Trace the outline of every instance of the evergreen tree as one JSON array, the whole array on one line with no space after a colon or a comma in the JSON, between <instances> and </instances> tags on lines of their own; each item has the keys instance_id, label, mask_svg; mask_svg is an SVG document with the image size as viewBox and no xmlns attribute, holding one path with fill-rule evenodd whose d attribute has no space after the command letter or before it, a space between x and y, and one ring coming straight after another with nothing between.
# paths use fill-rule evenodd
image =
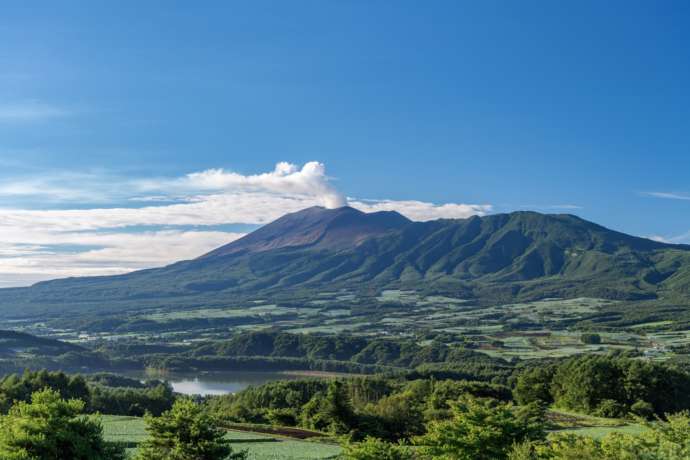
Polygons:
<instances>
[{"instance_id":1,"label":"evergreen tree","mask_svg":"<svg viewBox=\"0 0 690 460\"><path fill-rule=\"evenodd\" d=\"M515 406L510 403L504 403L488 398L463 397L456 403L452 404L453 420L430 422L426 435L416 438L417 444L421 445L420 452L434 459L445 460L496 460L505 459L514 444L533 439L541 439L544 435L543 414L536 405L524 406Z\"/></svg>"},{"instance_id":2,"label":"evergreen tree","mask_svg":"<svg viewBox=\"0 0 690 460\"><path fill-rule=\"evenodd\" d=\"M85 407L81 400L62 400L58 391L46 389L33 394L30 402L19 402L12 407L7 415L0 417L0 459L7 460L114 460L124 459L124 449L103 440L101 423L97 420L80 415Z\"/></svg>"},{"instance_id":3,"label":"evergreen tree","mask_svg":"<svg viewBox=\"0 0 690 460\"><path fill-rule=\"evenodd\" d=\"M227 439L224 439L225 431L219 427L217 421L203 410L201 406L188 399L179 399L174 404L171 410L164 412L159 418L148 415L145 418L150 439L144 442L139 449L136 458L140 460L223 460L228 459L239 460L247 458L245 452L234 453Z\"/></svg>"},{"instance_id":4,"label":"evergreen tree","mask_svg":"<svg viewBox=\"0 0 690 460\"><path fill-rule=\"evenodd\" d=\"M318 430L325 431L336 434L344 434L349 432L356 424L356 416L352 407L351 402L342 382L335 380L330 382L325 395L321 394L317 394L306 404L302 407L301 422L302 426Z\"/></svg>"}]
</instances>

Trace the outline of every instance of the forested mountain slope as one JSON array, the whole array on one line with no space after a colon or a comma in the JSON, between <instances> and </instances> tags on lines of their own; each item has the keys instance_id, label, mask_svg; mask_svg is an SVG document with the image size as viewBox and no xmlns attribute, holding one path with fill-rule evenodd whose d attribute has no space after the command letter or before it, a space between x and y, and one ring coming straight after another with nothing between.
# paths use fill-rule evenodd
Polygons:
<instances>
[{"instance_id":1,"label":"forested mountain slope","mask_svg":"<svg viewBox=\"0 0 690 460\"><path fill-rule=\"evenodd\" d=\"M39 283L31 287L0 290L0 316L16 316L32 312L95 309L106 311L174 305L185 307L212 303L217 305L254 296L304 294L342 289L365 296L387 289L412 289L428 293L442 293L489 302L550 297L587 296L620 299L686 299L690 284L690 247L666 244L613 231L571 215L546 215L533 212L519 212L461 219L445 219L428 222L412 222L395 212L365 213L346 207L337 209L311 208L285 216L240 239L196 259L118 276L63 279Z\"/></svg>"}]
</instances>

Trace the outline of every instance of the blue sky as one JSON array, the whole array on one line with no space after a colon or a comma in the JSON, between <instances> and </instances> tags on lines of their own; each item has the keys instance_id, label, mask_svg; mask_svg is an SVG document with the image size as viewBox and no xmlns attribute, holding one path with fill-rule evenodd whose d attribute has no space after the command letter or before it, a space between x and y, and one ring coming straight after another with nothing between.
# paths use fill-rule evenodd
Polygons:
<instances>
[{"instance_id":1,"label":"blue sky","mask_svg":"<svg viewBox=\"0 0 690 460\"><path fill-rule=\"evenodd\" d=\"M0 286L20 284L56 276L116 273L193 256L299 206L344 200L363 209L398 209L418 219L529 209L545 212L568 212L632 234L690 243L690 60L688 56L690 8L687 2L405 1L181 2L65 2L3 2L0 36Z\"/></svg>"}]
</instances>

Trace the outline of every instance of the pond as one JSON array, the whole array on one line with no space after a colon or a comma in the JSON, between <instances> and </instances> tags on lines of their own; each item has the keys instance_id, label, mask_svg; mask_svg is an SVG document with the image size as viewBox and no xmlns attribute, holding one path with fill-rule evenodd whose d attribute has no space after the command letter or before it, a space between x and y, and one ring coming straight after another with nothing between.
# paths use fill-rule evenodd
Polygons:
<instances>
[{"instance_id":1,"label":"pond","mask_svg":"<svg viewBox=\"0 0 690 460\"><path fill-rule=\"evenodd\" d=\"M185 373L167 373L162 375L138 373L129 377L141 379L159 379L167 381L172 387L175 392L187 395L219 395L238 392L251 385L260 385L270 381L295 379L299 376L276 372L207 372Z\"/></svg>"}]
</instances>

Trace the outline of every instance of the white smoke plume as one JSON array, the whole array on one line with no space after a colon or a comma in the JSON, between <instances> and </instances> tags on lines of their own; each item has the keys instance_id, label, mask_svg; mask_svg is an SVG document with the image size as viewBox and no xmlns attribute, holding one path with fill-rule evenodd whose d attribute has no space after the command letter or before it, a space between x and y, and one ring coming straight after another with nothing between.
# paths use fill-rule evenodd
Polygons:
<instances>
[{"instance_id":1,"label":"white smoke plume","mask_svg":"<svg viewBox=\"0 0 690 460\"><path fill-rule=\"evenodd\" d=\"M270 192L285 195L293 195L314 198L327 208L335 208L345 206L347 202L346 198L330 184L330 179L326 174L326 169L323 163L312 161L307 163L300 169L297 165L286 162L278 162L273 171L254 175L244 175L222 169L210 169L200 172L191 173L181 178L170 181L150 181L140 185L148 191L178 189L182 191L219 192L226 191Z\"/></svg>"}]
</instances>

